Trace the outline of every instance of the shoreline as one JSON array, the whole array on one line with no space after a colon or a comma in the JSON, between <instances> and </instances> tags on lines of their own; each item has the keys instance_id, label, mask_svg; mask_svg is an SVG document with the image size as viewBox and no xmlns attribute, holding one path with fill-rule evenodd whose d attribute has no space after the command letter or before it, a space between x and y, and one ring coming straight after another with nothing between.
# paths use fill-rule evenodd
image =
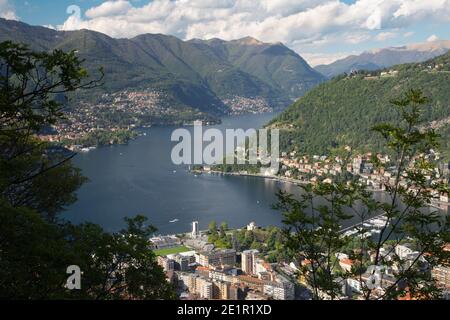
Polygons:
<instances>
[{"instance_id":1,"label":"shoreline","mask_svg":"<svg viewBox=\"0 0 450 320\"><path fill-rule=\"evenodd\" d=\"M260 174L256 174L235 172L226 172L211 170L212 171L196 170L189 170L190 173L199 174L209 174L226 176L245 177L253 177L265 179L279 182L293 184L298 186L302 185L306 185L311 182L306 181L277 176L268 176ZM439 206L444 206L448 209L450 207L450 203L445 202L438 200L436 200L427 206L437 209L442 210L446 210ZM386 190L379 189L367 188L367 190L371 192L376 193L386 192Z\"/></svg>"},{"instance_id":2,"label":"shoreline","mask_svg":"<svg viewBox=\"0 0 450 320\"><path fill-rule=\"evenodd\" d=\"M278 176L268 176L260 174L243 173L235 172L226 172L218 171L210 170L212 171L194 170L190 170L191 173L198 174L210 174L226 176L247 177L254 177L261 178L274 181L286 183L298 185L298 186L302 185L306 185L310 183L309 181L305 181L296 179L289 178ZM385 192L385 190L376 189L368 188L369 191L374 192Z\"/></svg>"}]
</instances>

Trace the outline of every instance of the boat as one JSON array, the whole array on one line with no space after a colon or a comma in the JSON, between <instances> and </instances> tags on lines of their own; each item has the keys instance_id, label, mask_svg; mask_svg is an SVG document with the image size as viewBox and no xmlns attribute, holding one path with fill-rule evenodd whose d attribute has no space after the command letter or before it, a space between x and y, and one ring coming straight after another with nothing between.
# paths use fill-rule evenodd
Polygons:
<instances>
[{"instance_id":1,"label":"boat","mask_svg":"<svg viewBox=\"0 0 450 320\"><path fill-rule=\"evenodd\" d=\"M179 221L179 219L176 219L169 221L169 223L175 223Z\"/></svg>"}]
</instances>

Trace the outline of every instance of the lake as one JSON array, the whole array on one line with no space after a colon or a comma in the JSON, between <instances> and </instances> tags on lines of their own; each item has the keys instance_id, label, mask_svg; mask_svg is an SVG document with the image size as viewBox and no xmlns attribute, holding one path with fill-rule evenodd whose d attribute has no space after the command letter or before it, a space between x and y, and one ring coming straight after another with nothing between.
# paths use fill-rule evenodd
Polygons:
<instances>
[{"instance_id":1,"label":"lake","mask_svg":"<svg viewBox=\"0 0 450 320\"><path fill-rule=\"evenodd\" d=\"M280 188L290 191L299 188L293 185L258 178L205 175L196 176L188 172L188 167L174 165L171 160L171 150L176 143L170 140L174 127L155 127L141 131L147 133L126 145L104 147L76 156L74 163L89 180L78 192L78 201L67 210L63 216L75 223L79 223L89 221L100 225L109 231L116 231L124 227L123 218L141 214L147 216L151 224L157 227L160 234L190 232L192 221L199 221L200 229L206 229L209 222L215 220L219 222L226 221L232 227L241 227L253 221L262 226L281 224L281 214L270 207L276 202L275 193ZM223 118L222 124L213 126L223 131L227 128L258 129L273 118L274 113ZM179 221L171 223L175 218Z\"/></svg>"},{"instance_id":2,"label":"lake","mask_svg":"<svg viewBox=\"0 0 450 320\"><path fill-rule=\"evenodd\" d=\"M124 227L123 218L141 214L148 217L150 223L157 227L160 234L171 234L191 231L191 221L199 221L200 229L206 229L210 221L215 220L219 223L225 220L232 228L242 227L254 220L258 226L281 226L282 215L271 208L276 201L275 193L280 189L296 194L300 194L300 188L296 185L255 177L222 176L205 174L196 176L188 172L188 167L174 165L171 160L171 151L176 142L171 142L171 134L177 127L155 127L141 131L146 134L127 144L100 148L87 153L77 155L74 160L74 164L82 169L82 173L91 180L78 191L78 201L65 212L64 217L75 223L92 222L101 225L106 231L117 231ZM273 113L224 118L222 124L213 126L223 131L228 128L235 129L260 128L275 116ZM387 194L378 192L374 195L379 200L387 200Z\"/></svg>"}]
</instances>

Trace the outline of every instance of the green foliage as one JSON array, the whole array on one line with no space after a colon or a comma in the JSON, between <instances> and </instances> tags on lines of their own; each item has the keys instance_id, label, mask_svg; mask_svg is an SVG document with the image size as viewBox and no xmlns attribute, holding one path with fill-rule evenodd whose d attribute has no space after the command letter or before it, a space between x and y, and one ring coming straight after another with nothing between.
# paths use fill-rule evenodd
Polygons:
<instances>
[{"instance_id":1,"label":"green foliage","mask_svg":"<svg viewBox=\"0 0 450 320\"><path fill-rule=\"evenodd\" d=\"M56 213L75 200L73 193L84 181L78 169L72 168L68 162L73 155L69 155L62 149L52 148L36 139L35 135L41 130L61 119L62 113L61 94L72 91L91 88L97 85L102 78L85 82L87 74L81 65L82 61L75 56L73 52L67 53L57 50L51 53L37 53L30 51L27 47L9 42L2 42L0 46L0 112L2 116L0 120L0 195L15 207L25 206L36 210L51 220L55 218Z\"/></svg>"},{"instance_id":2,"label":"green foliage","mask_svg":"<svg viewBox=\"0 0 450 320\"><path fill-rule=\"evenodd\" d=\"M349 145L356 151L387 151L382 136L370 129L375 125L387 122L391 122L397 125L398 113L397 109L389 107L389 103L403 92L411 88L423 88L425 95L432 97L420 112L419 124L425 127L429 125L431 121L446 119L450 116L448 102L450 98L450 73L445 69L450 67L450 53L447 54L423 63L399 65L391 68L399 73L394 76L380 76L380 71L370 73L377 79L368 78L367 73L363 72L350 76L341 76L327 82L313 89L270 123L271 126L276 126L283 129L280 136L280 142L282 150L297 150L302 153L313 154L329 154L334 148ZM449 140L448 129L442 130L443 153L448 154L449 150L445 142ZM436 70L427 68L440 64L445 65Z\"/></svg>"},{"instance_id":3,"label":"green foliage","mask_svg":"<svg viewBox=\"0 0 450 320\"><path fill-rule=\"evenodd\" d=\"M5 299L161 299L175 299L173 290L166 280L163 270L157 265L155 256L149 246L148 237L155 229L143 226L144 217L137 217L127 221L128 227L119 233L111 234L104 231L98 226L91 224L77 226L69 224L58 225L44 221L35 211L24 208L15 208L2 201L0 205L0 251L2 255L0 262L0 298ZM69 265L78 265L82 271L81 290L69 290L64 287L67 277L66 270Z\"/></svg>"},{"instance_id":4,"label":"green foliage","mask_svg":"<svg viewBox=\"0 0 450 320\"><path fill-rule=\"evenodd\" d=\"M281 190L278 194L279 203L275 207L283 212L285 228L286 247L290 256L302 265L300 272L312 290L315 300L327 297L334 299L340 296L342 284L337 281L338 277L344 276L359 280L362 290L361 295L367 299L397 299L408 293L412 298L429 299L439 298L441 293L423 267L430 269L438 265L448 266L450 262L450 254L442 248L450 241L450 220L448 215L444 216L437 211L428 207L434 196L430 190L449 193L448 184L425 178L434 175L435 166L424 155L431 149L436 150L438 137L433 129L422 130L419 126L424 104L428 101L421 91L409 90L399 99L393 99L392 104L399 117L395 124L378 124L372 128L385 139L386 146L395 157L395 183L385 182L386 190L390 197L388 202L376 201L365 186L354 182L348 182L340 176L330 184L321 183L303 186L303 192L299 200ZM376 291L363 280L363 275L369 265L381 268L394 266L398 268L392 270L395 282L385 286L382 292ZM388 219L375 239L362 236L369 230L362 224L368 219L381 214ZM408 263L396 254L395 247L407 240L413 243L416 256ZM346 251L354 262L351 272L344 272L336 266L335 254ZM342 225L351 218L357 218L360 224L354 237L344 236L341 231ZM366 275L371 278L377 270L373 269ZM319 204L318 198L326 200L324 205ZM368 252L373 253L373 260L369 258ZM380 167L386 166L378 163Z\"/></svg>"},{"instance_id":5,"label":"green foliage","mask_svg":"<svg viewBox=\"0 0 450 320\"><path fill-rule=\"evenodd\" d=\"M244 229L229 231L227 223L222 222L218 232L213 233L211 228L209 232L208 242L214 244L216 248L230 249L234 249L238 251L242 251L252 249L258 249L263 256L271 262L276 262L285 261L286 256L283 244L284 238L282 230L276 227L269 227L262 229L258 229L251 231ZM213 221L210 225L210 227L214 227L215 222Z\"/></svg>"},{"instance_id":6,"label":"green foliage","mask_svg":"<svg viewBox=\"0 0 450 320\"><path fill-rule=\"evenodd\" d=\"M106 233L101 227L91 224L73 225L58 218L58 214L68 205L76 201L75 192L85 180L78 169L73 167L70 161L74 155L70 155L65 149L53 147L36 139L36 135L41 130L61 120L64 97L66 93L97 86L99 79L86 82L88 74L74 52L66 53L59 50L45 53L36 53L23 46L8 42L0 43L0 270L0 299L175 299L173 288L169 285L150 248L148 238L156 230L151 226L146 226L146 217L126 218L127 228L118 233ZM68 275L65 270L72 265L78 265L82 271L82 290L69 290L64 287Z\"/></svg>"},{"instance_id":7,"label":"green foliage","mask_svg":"<svg viewBox=\"0 0 450 320\"><path fill-rule=\"evenodd\" d=\"M98 130L89 133L79 139L75 140L63 140L62 143L64 145L78 145L91 147L94 146L103 146L121 144L125 144L137 136L136 132L129 130L106 131L102 130Z\"/></svg>"}]
</instances>

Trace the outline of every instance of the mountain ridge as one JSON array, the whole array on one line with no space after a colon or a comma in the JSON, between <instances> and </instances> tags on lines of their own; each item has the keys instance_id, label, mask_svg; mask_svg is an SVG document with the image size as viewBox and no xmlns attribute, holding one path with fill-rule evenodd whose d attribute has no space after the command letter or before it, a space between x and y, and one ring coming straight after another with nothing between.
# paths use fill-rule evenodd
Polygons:
<instances>
[{"instance_id":1,"label":"mountain ridge","mask_svg":"<svg viewBox=\"0 0 450 320\"><path fill-rule=\"evenodd\" d=\"M86 60L86 68L92 71L103 65L105 72L105 86L99 90L103 93L112 92L133 88L139 89L153 88L167 92L181 105L216 115L231 113L234 106L226 103L234 98L262 98L270 108L278 109L285 107L312 87L325 80L323 76L308 65L304 59L283 45L264 43L251 37L228 41L218 39L210 40L192 40L184 41L173 36L160 34L143 34L130 39L123 38L117 39L98 32L84 29L75 31L58 31L44 27L28 25L22 22L0 19L0 41L11 40L29 45L33 50L46 51L56 49L77 51L77 55Z\"/></svg>"},{"instance_id":2,"label":"mountain ridge","mask_svg":"<svg viewBox=\"0 0 450 320\"><path fill-rule=\"evenodd\" d=\"M436 41L430 41L419 43L414 43L403 46L381 48L365 51L358 55L351 55L327 65L319 65L314 68L328 78L332 78L341 74L357 70L363 70L372 71L389 67L400 64L407 63L423 62L445 53L450 50L450 40L438 40Z\"/></svg>"},{"instance_id":3,"label":"mountain ridge","mask_svg":"<svg viewBox=\"0 0 450 320\"><path fill-rule=\"evenodd\" d=\"M334 149L349 145L355 150L366 152L387 151L382 149L384 144L380 136L370 129L377 124L388 122L397 122L398 113L389 102L400 97L408 89L420 89L431 100L423 109L423 114L420 125L434 127L442 136L441 140L442 148L447 159L450 159L450 103L450 51L445 54L424 62L397 65L387 69L375 71L362 71L346 75L338 76L314 88L269 123L268 127L275 127L282 130L280 137L281 149L288 151L296 150L301 153L312 154L330 154Z\"/></svg>"}]
</instances>

